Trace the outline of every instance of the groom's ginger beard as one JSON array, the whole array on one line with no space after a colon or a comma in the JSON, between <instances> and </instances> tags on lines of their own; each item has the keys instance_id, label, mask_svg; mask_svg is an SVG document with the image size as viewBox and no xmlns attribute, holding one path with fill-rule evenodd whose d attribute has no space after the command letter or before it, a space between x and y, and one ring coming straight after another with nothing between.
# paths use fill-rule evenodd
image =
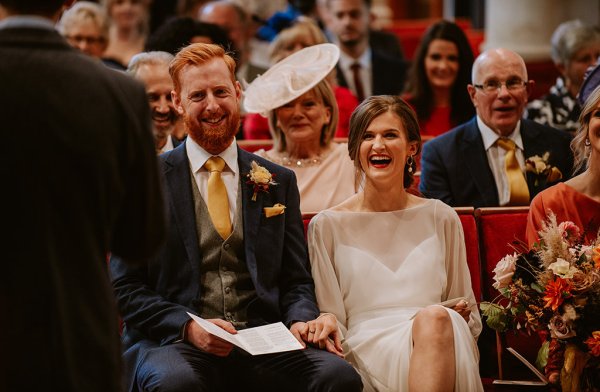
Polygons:
<instances>
[{"instance_id":1,"label":"groom's ginger beard","mask_svg":"<svg viewBox=\"0 0 600 392\"><path fill-rule=\"evenodd\" d=\"M228 118L223 123L216 127L205 126L202 120L192 120L188 115L183 115L185 128L189 136L197 143L208 152L215 155L220 153L226 149L231 143L239 128L240 122L240 115L237 111L230 114ZM213 119L218 116L212 116Z\"/></svg>"}]
</instances>

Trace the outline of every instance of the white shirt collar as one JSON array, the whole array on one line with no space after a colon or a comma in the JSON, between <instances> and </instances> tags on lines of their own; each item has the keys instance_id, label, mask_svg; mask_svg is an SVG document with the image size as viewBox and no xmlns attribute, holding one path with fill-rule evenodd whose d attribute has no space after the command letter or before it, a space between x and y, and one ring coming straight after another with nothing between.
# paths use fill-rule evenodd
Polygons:
<instances>
[{"instance_id":1,"label":"white shirt collar","mask_svg":"<svg viewBox=\"0 0 600 392\"><path fill-rule=\"evenodd\" d=\"M206 170L203 167L207 160L213 156L196 143L189 135L186 139L186 150L192 173L196 173L200 170ZM238 174L239 168L237 161L238 156L236 140L235 137L233 141L225 150L218 154L225 161L226 165L225 170L229 169L232 173Z\"/></svg>"},{"instance_id":2,"label":"white shirt collar","mask_svg":"<svg viewBox=\"0 0 600 392\"><path fill-rule=\"evenodd\" d=\"M350 67L353 63L358 62L363 69L370 69L371 63L371 50L369 46L360 57L356 59L351 57L342 51L340 49L340 54L339 63L341 68L345 70L346 69L350 69Z\"/></svg>"},{"instance_id":3,"label":"white shirt collar","mask_svg":"<svg viewBox=\"0 0 600 392\"><path fill-rule=\"evenodd\" d=\"M164 146L161 148L160 153L162 153L170 151L174 149L173 140L172 142L172 137L169 133L169 135L167 135L167 141L166 141Z\"/></svg>"},{"instance_id":4,"label":"white shirt collar","mask_svg":"<svg viewBox=\"0 0 600 392\"><path fill-rule=\"evenodd\" d=\"M498 134L494 132L491 128L487 126L479 116L477 116L477 124L481 134L483 141L484 147L486 151L493 146L500 137ZM524 151L522 139L520 131L520 127L521 121L519 120L516 125L515 129L507 138L511 139L520 150Z\"/></svg>"}]
</instances>

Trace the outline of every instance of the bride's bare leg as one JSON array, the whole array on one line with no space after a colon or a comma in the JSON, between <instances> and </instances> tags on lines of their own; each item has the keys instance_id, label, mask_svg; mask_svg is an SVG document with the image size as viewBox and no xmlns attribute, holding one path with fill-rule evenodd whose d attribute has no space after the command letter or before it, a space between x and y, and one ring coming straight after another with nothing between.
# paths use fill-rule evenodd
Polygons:
<instances>
[{"instance_id":1,"label":"bride's bare leg","mask_svg":"<svg viewBox=\"0 0 600 392\"><path fill-rule=\"evenodd\" d=\"M452 391L455 383L455 361L453 332L451 320L446 310L438 306L429 306L418 313L414 320L412 329L413 341L413 351L410 359L409 372L409 392L426 391L431 392Z\"/></svg>"}]
</instances>

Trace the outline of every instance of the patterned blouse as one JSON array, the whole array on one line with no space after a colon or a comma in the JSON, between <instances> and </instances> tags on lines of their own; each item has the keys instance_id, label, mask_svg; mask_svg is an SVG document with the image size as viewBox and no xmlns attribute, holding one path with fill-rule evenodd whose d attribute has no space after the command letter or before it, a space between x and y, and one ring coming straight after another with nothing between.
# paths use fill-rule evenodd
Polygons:
<instances>
[{"instance_id":1,"label":"patterned blouse","mask_svg":"<svg viewBox=\"0 0 600 392\"><path fill-rule=\"evenodd\" d=\"M549 94L537 100L530 102L527 107L527 111L525 117L539 123L548 125L555 128L573 133L577 130L579 126L578 119L581 109L575 98L571 96L564 84L563 78L558 77L555 85L551 87Z\"/></svg>"}]
</instances>

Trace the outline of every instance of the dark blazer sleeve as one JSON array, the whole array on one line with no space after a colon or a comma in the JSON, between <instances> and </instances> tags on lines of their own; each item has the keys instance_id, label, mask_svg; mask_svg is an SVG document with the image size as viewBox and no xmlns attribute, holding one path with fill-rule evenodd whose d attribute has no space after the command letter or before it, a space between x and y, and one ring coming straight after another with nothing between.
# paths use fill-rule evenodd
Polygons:
<instances>
[{"instance_id":1,"label":"dark blazer sleeve","mask_svg":"<svg viewBox=\"0 0 600 392\"><path fill-rule=\"evenodd\" d=\"M162 242L165 232L165 215L163 196L158 173L158 166L151 129L151 117L144 88L139 84L114 71L113 79L114 88L122 93L122 102L124 107L129 110L128 122L124 126L129 131L130 139L125 143L121 153L124 159L120 169L125 180L126 187L123 189L120 212L115 221L111 245L111 253L119 255L129 261L146 261L150 257L155 254Z\"/></svg>"},{"instance_id":2,"label":"dark blazer sleeve","mask_svg":"<svg viewBox=\"0 0 600 392\"><path fill-rule=\"evenodd\" d=\"M282 259L282 270L280 282L280 303L284 323L289 327L293 321L307 321L315 318L318 314L314 289L314 283L311 275L303 224L300 209L300 199L295 176L292 171L287 188L287 205L286 212L288 216L286 220L285 237Z\"/></svg>"},{"instance_id":3,"label":"dark blazer sleeve","mask_svg":"<svg viewBox=\"0 0 600 392\"><path fill-rule=\"evenodd\" d=\"M445 144L441 142L441 138L436 140L432 140L424 144L421 157L421 175L419 185L419 190L425 197L430 198L438 199L449 205L455 205L456 201L453 196L451 189L449 174L445 163L449 158L444 152L444 148Z\"/></svg>"},{"instance_id":4,"label":"dark blazer sleeve","mask_svg":"<svg viewBox=\"0 0 600 392\"><path fill-rule=\"evenodd\" d=\"M171 168L164 162L168 157L177 155L184 164L178 166L183 173L177 178L182 180L176 184L176 191L167 186L168 182L165 176L162 177L163 191L169 207L168 227L166 240L156 256L146 264L134 265L127 263L117 255L111 256L110 263L111 278L122 318L126 325L125 335L133 333L163 344L169 343L179 339L183 327L189 318L186 312L195 312L193 302L198 299L199 293L198 275L193 266L199 263L200 256L195 235L191 233L182 233L183 227L187 227L195 233L195 221L189 176L189 167L185 161L185 145L181 145L176 149L161 155L162 174ZM185 216L189 220L185 226L179 225L174 205L184 206ZM195 237L196 241L189 247L196 250L195 259L191 260L185 244ZM172 199L179 196L177 200Z\"/></svg>"}]
</instances>

